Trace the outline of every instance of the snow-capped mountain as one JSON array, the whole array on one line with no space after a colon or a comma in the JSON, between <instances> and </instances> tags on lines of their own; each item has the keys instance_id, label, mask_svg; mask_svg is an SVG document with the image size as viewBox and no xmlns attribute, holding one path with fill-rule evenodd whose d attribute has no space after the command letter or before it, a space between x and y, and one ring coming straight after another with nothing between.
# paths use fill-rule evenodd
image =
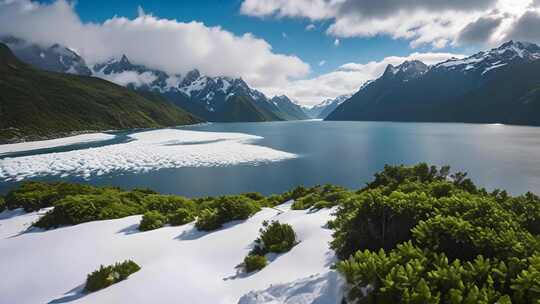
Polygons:
<instances>
[{"instance_id":1,"label":"snow-capped mountain","mask_svg":"<svg viewBox=\"0 0 540 304\"><path fill-rule=\"evenodd\" d=\"M235 120L225 112L232 110L239 111L236 107L229 104L239 102L238 97L242 97L241 105L242 111L254 112L248 116L241 115L246 121L271 120L280 120L303 119L308 118L300 116L293 103L288 99L270 101L262 92L251 88L243 79L223 76L210 77L202 74L196 69L182 75L178 74L170 75L162 71L131 63L127 56L123 55L119 58L113 58L102 64L97 64L93 67L94 75L125 86L141 91L149 91L161 94L174 103L201 117L211 121Z\"/></svg>"},{"instance_id":2,"label":"snow-capped mountain","mask_svg":"<svg viewBox=\"0 0 540 304\"><path fill-rule=\"evenodd\" d=\"M89 68L83 58L73 50L58 44L47 47L29 43L23 40L12 37L6 37L2 39L22 61L39 68L52 71L98 77L135 90L144 93L150 92L160 94L173 103L204 119L211 121L253 121L276 120L308 119L303 112L298 110L298 106L288 99L278 98L272 102L263 93L251 88L243 79L221 76L214 77L203 75L196 69L188 72L184 75L177 74L171 75L161 70L134 63L125 55L120 56L95 65Z\"/></svg>"},{"instance_id":3,"label":"snow-capped mountain","mask_svg":"<svg viewBox=\"0 0 540 304\"><path fill-rule=\"evenodd\" d=\"M464 73L480 73L481 75L485 75L491 71L509 64L516 64L528 62L540 59L540 47L535 44L526 42L518 42L510 41L497 48L487 51L480 52L464 59L452 59L438 64L433 67L433 69L458 71Z\"/></svg>"},{"instance_id":4,"label":"snow-capped mountain","mask_svg":"<svg viewBox=\"0 0 540 304\"><path fill-rule=\"evenodd\" d=\"M359 91L327 117L328 120L422 121L498 123L540 125L540 47L533 43L509 41L496 48L478 53L463 59L452 59L429 67L418 61L406 62L396 67L390 65L381 77L364 85Z\"/></svg>"},{"instance_id":5,"label":"snow-capped mountain","mask_svg":"<svg viewBox=\"0 0 540 304\"><path fill-rule=\"evenodd\" d=\"M92 74L91 70L87 66L84 59L75 51L69 48L56 44L49 47L42 47L36 44L29 43L23 40L11 36L0 38L0 42L5 43L19 59L27 63L45 70L56 72L76 74L88 76Z\"/></svg>"},{"instance_id":6,"label":"snow-capped mountain","mask_svg":"<svg viewBox=\"0 0 540 304\"><path fill-rule=\"evenodd\" d=\"M408 81L419 77L428 71L429 67L421 61L415 60L410 61L404 61L401 65L397 66L393 66L392 64L388 65L382 77L399 79L404 81Z\"/></svg>"},{"instance_id":7,"label":"snow-capped mountain","mask_svg":"<svg viewBox=\"0 0 540 304\"><path fill-rule=\"evenodd\" d=\"M327 99L319 104L312 107L303 107L304 111L312 118L321 119L327 118L326 117L340 105L351 97L353 95L348 94L342 95L337 97L333 99Z\"/></svg>"},{"instance_id":8,"label":"snow-capped mountain","mask_svg":"<svg viewBox=\"0 0 540 304\"><path fill-rule=\"evenodd\" d=\"M279 96L269 99L261 92L250 87L243 79L223 76L210 77L202 74L196 69L189 72L184 75L177 74L171 76L162 71L146 68L145 66L132 64L124 54L120 59L112 59L102 64L95 65L93 69L96 76L139 90L151 91L162 94L176 104L199 116L211 121L222 121L227 114L223 112L230 107L230 101L238 97L244 97L243 102L249 102L251 107L242 106L245 111L252 111L248 108L255 108L259 113L255 116L261 116L268 120L299 120L308 118L298 105L285 96Z\"/></svg>"}]
</instances>

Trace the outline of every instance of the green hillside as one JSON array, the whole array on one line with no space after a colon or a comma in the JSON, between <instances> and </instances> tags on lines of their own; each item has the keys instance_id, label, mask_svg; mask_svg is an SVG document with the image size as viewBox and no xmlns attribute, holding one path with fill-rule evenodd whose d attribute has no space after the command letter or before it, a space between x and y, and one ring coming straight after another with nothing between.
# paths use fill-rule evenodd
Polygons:
<instances>
[{"instance_id":1,"label":"green hillside","mask_svg":"<svg viewBox=\"0 0 540 304\"><path fill-rule=\"evenodd\" d=\"M254 104L248 97L241 95L237 96L234 96L228 100L224 107L214 114L212 118L213 121L226 122L254 122L271 121L282 120L277 115L265 109Z\"/></svg>"},{"instance_id":2,"label":"green hillside","mask_svg":"<svg viewBox=\"0 0 540 304\"><path fill-rule=\"evenodd\" d=\"M197 123L199 119L168 102L150 95L144 97L130 90L98 78L56 73L37 70L19 61L5 44L0 44L0 143L4 143L22 140L32 140L62 136L74 132L90 130L94 131L116 129L159 127Z\"/></svg>"}]
</instances>

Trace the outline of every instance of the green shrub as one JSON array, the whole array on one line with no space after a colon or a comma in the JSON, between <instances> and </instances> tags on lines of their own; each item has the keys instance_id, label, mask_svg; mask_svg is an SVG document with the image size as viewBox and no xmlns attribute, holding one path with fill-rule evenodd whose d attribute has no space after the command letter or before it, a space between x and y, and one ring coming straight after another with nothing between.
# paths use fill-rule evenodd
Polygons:
<instances>
[{"instance_id":1,"label":"green shrub","mask_svg":"<svg viewBox=\"0 0 540 304\"><path fill-rule=\"evenodd\" d=\"M261 269L267 265L267 260L265 256L268 253L283 253L288 251L294 247L297 243L296 235L291 225L287 224L282 224L277 221L270 223L264 220L263 226L260 230L260 237L255 242L255 246L244 260L244 266L247 273Z\"/></svg>"},{"instance_id":2,"label":"green shrub","mask_svg":"<svg viewBox=\"0 0 540 304\"><path fill-rule=\"evenodd\" d=\"M259 270L263 268L267 265L267 259L265 256L257 255L249 255L245 257L244 262L244 268L247 273L248 273Z\"/></svg>"},{"instance_id":3,"label":"green shrub","mask_svg":"<svg viewBox=\"0 0 540 304\"><path fill-rule=\"evenodd\" d=\"M219 228L222 227L222 224L219 217L218 211L214 209L203 209L199 214L196 221L195 225L199 230L208 231L214 230Z\"/></svg>"},{"instance_id":4,"label":"green shrub","mask_svg":"<svg viewBox=\"0 0 540 304\"><path fill-rule=\"evenodd\" d=\"M193 212L187 209L181 208L173 212L169 217L169 223L174 226L177 226L186 224L194 220L194 217Z\"/></svg>"},{"instance_id":5,"label":"green shrub","mask_svg":"<svg viewBox=\"0 0 540 304\"><path fill-rule=\"evenodd\" d=\"M300 188L303 191L297 190L292 207L293 210L301 210L312 209L317 210L325 208L330 208L339 204L344 200L351 196L351 192L342 187L331 185L325 185L323 186L316 186L310 189ZM298 193L304 194L300 197Z\"/></svg>"},{"instance_id":6,"label":"green shrub","mask_svg":"<svg viewBox=\"0 0 540 304\"><path fill-rule=\"evenodd\" d=\"M140 270L140 266L131 260L127 260L127 261L108 266L101 265L99 269L91 273L87 277L85 288L87 291L92 292L100 290L118 282L126 279L132 274Z\"/></svg>"},{"instance_id":7,"label":"green shrub","mask_svg":"<svg viewBox=\"0 0 540 304\"><path fill-rule=\"evenodd\" d=\"M6 206L4 198L1 195L0 198L0 212L3 212L6 208Z\"/></svg>"},{"instance_id":8,"label":"green shrub","mask_svg":"<svg viewBox=\"0 0 540 304\"><path fill-rule=\"evenodd\" d=\"M70 195L86 194L97 193L102 191L98 188L86 185L66 183L53 183L31 182L24 182L16 189L8 193L5 198L7 208L11 210L13 209L22 208L27 212L37 211L43 208L54 206L55 202Z\"/></svg>"},{"instance_id":9,"label":"green shrub","mask_svg":"<svg viewBox=\"0 0 540 304\"><path fill-rule=\"evenodd\" d=\"M257 192L247 192L249 193L245 193L241 194L241 195L246 197L252 200L259 201L265 199L265 197L261 194Z\"/></svg>"},{"instance_id":10,"label":"green shrub","mask_svg":"<svg viewBox=\"0 0 540 304\"><path fill-rule=\"evenodd\" d=\"M367 187L341 202L329 227L334 230L332 246L341 260L336 267L345 277L349 285L348 301L358 303L534 303L540 299L540 227L540 199L531 193L513 199L506 192L497 190L490 193L476 187L465 173L450 174L448 167L438 168L422 164L412 167L386 166Z\"/></svg>"},{"instance_id":11,"label":"green shrub","mask_svg":"<svg viewBox=\"0 0 540 304\"><path fill-rule=\"evenodd\" d=\"M35 223L34 226L48 229L68 225L74 225L91 221L120 218L143 213L145 209L142 203L143 194L131 192L123 192L119 190L112 189L108 189L99 194L81 195L74 195L68 196L56 202L54 208L48 212Z\"/></svg>"},{"instance_id":12,"label":"green shrub","mask_svg":"<svg viewBox=\"0 0 540 304\"><path fill-rule=\"evenodd\" d=\"M239 195L241 196L226 196L217 198L214 200L205 200L201 202L201 206L205 208L199 213L197 220L196 225L197 229L208 231L217 229L227 222L238 220L244 220L260 210L261 208L258 202L251 199L245 196Z\"/></svg>"},{"instance_id":13,"label":"green shrub","mask_svg":"<svg viewBox=\"0 0 540 304\"><path fill-rule=\"evenodd\" d=\"M509 265L499 260L491 260L478 256L473 260L465 263L458 260L451 261L443 254L438 254L418 248L409 241L387 253L383 249L377 252L367 250L357 252L348 259L338 263L337 268L345 277L352 288L348 295L349 300L361 303L496 303L507 298L503 291L510 289L512 273L509 269ZM366 285L372 287L365 290Z\"/></svg>"},{"instance_id":14,"label":"green shrub","mask_svg":"<svg viewBox=\"0 0 540 304\"><path fill-rule=\"evenodd\" d=\"M139 230L142 231L147 231L157 229L163 227L167 222L167 217L156 211L147 211L143 216L139 226Z\"/></svg>"},{"instance_id":15,"label":"green shrub","mask_svg":"<svg viewBox=\"0 0 540 304\"><path fill-rule=\"evenodd\" d=\"M155 194L145 196L143 202L146 206L146 209L156 211L164 215L168 215L173 213L180 209L196 210L196 206L193 201L183 197L177 196L161 195Z\"/></svg>"},{"instance_id":16,"label":"green shrub","mask_svg":"<svg viewBox=\"0 0 540 304\"><path fill-rule=\"evenodd\" d=\"M286 252L293 248L297 243L296 235L291 225L287 224L282 224L277 221L274 221L270 223L264 220L263 224L263 228L260 229L260 237L256 240L257 246L262 252L267 253L269 252L280 253Z\"/></svg>"}]
</instances>

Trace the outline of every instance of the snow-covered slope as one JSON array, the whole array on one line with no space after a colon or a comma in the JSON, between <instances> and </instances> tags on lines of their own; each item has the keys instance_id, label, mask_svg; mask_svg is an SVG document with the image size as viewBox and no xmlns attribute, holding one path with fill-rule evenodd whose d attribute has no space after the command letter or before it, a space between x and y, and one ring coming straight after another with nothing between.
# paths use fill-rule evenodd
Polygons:
<instances>
[{"instance_id":1,"label":"snow-covered slope","mask_svg":"<svg viewBox=\"0 0 540 304\"><path fill-rule=\"evenodd\" d=\"M459 71L465 73L479 73L483 76L493 70L507 65L534 61L540 59L540 47L535 44L526 42L519 42L509 41L496 48L486 51L480 52L464 59L452 59L438 64L431 68L438 70L448 70Z\"/></svg>"},{"instance_id":2,"label":"snow-covered slope","mask_svg":"<svg viewBox=\"0 0 540 304\"><path fill-rule=\"evenodd\" d=\"M290 210L290 203L274 209L264 209L246 221L231 223L220 230L208 233L197 231L192 224L176 227L167 227L152 231L140 232L136 229L141 216L134 216L116 220L92 222L48 231L23 232L30 223L38 217L36 213L21 215L16 212L0 214L0 268L6 275L0 287L0 302L23 304L48 303L151 303L234 304L241 300L241 304L284 303L305 304L309 303L330 304L340 304L342 283L330 268L335 258L334 253L328 247L332 232L326 228L326 223L331 217L332 210L323 210L316 212ZM248 253L264 220L277 220L293 225L300 241L289 253L278 256L259 272L247 275L239 272L236 267ZM124 281L97 292L89 294L81 293L87 274L98 268L100 264L110 264L130 258L143 268Z\"/></svg>"},{"instance_id":3,"label":"snow-covered slope","mask_svg":"<svg viewBox=\"0 0 540 304\"><path fill-rule=\"evenodd\" d=\"M11 36L0 38L0 42L6 43L17 57L21 60L29 64L49 71L74 74L89 76L93 73L88 67L85 61L76 51L58 44L55 44L49 47L43 47L36 44L29 43L23 40Z\"/></svg>"}]
</instances>

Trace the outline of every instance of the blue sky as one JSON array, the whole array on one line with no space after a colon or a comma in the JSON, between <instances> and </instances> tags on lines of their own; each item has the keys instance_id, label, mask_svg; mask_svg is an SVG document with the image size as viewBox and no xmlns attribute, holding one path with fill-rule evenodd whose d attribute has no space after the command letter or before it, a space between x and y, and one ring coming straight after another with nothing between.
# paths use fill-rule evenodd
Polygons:
<instances>
[{"instance_id":1,"label":"blue sky","mask_svg":"<svg viewBox=\"0 0 540 304\"><path fill-rule=\"evenodd\" d=\"M226 30L239 35L249 32L267 41L276 53L295 55L311 65L312 72L310 76L315 76L332 71L343 64L351 62L362 63L382 59L388 56L406 56L412 52L425 52L433 49L428 45L412 49L409 45L409 41L402 39L393 39L382 35L366 38L340 38L340 44L337 48L334 44L336 38L324 33L329 25L329 21L317 21L313 22L306 18L293 19L289 18L260 18L242 15L240 11L242 0L208 0L186 1L163 0L159 1L135 1L79 0L75 8L82 20L86 22L102 22L115 15L133 18L137 17L137 12L139 5L147 12L166 19L175 19L182 22L199 21L208 26L220 26ZM461 48L452 48L448 47L437 50L461 53L472 51ZM307 31L305 27L311 23L317 27L313 30ZM320 61L326 62L321 66Z\"/></svg>"},{"instance_id":2,"label":"blue sky","mask_svg":"<svg viewBox=\"0 0 540 304\"><path fill-rule=\"evenodd\" d=\"M466 1L394 0L365 1L355 0L200 0L196 1L174 0L149 1L93 0L0 0L0 35L12 35L43 45L59 43L76 50L91 65L125 53L133 62L174 74L182 74L195 67L210 76L222 75L241 77L254 87L269 96L285 94L299 103L313 105L326 99L356 92L364 82L379 77L388 64L398 65L406 60L421 60L430 65L455 57L462 57L480 50L491 48L511 39L540 42L540 0L470 0ZM311 31L305 28L312 23L314 27ZM144 13L140 14L138 7L143 7Z\"/></svg>"}]
</instances>

